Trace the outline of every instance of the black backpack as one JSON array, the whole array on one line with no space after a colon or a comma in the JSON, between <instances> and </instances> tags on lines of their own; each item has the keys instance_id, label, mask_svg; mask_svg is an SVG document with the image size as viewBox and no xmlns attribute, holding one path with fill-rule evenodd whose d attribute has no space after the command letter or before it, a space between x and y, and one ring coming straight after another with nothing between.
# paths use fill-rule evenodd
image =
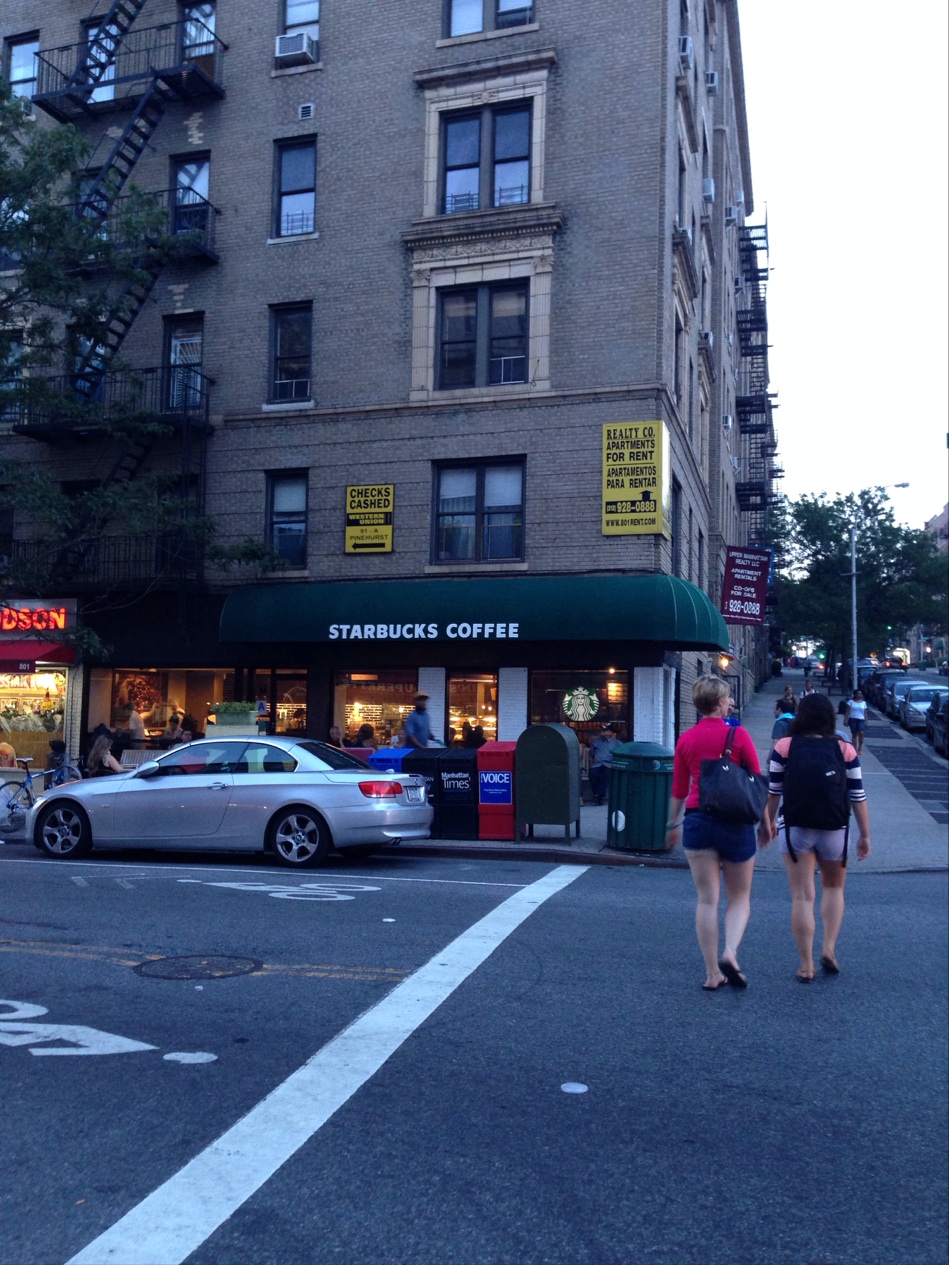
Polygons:
<instances>
[{"instance_id":1,"label":"black backpack","mask_svg":"<svg viewBox=\"0 0 949 1265\"><path fill-rule=\"evenodd\" d=\"M798 736L792 739L784 767L782 811L789 854L796 860L790 841L789 830L791 826L823 830L839 830L848 828L850 809L846 763L837 737L814 738ZM846 863L846 843L843 857Z\"/></svg>"}]
</instances>

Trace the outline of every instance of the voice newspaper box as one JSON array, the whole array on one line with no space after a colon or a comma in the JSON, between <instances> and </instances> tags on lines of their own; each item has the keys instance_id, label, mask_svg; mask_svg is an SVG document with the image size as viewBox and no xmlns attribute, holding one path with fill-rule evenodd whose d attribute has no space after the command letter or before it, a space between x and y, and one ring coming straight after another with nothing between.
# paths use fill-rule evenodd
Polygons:
<instances>
[{"instance_id":1,"label":"voice newspaper box","mask_svg":"<svg viewBox=\"0 0 949 1265\"><path fill-rule=\"evenodd\" d=\"M478 802L478 838L482 840L512 840L516 838L514 811L514 758L516 743L495 741L483 744L477 751L477 762L479 793Z\"/></svg>"}]
</instances>

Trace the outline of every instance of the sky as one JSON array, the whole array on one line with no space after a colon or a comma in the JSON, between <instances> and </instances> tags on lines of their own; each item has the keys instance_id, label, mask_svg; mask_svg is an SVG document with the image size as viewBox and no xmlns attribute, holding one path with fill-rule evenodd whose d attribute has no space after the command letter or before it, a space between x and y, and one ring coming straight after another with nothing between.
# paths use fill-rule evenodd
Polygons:
<instances>
[{"instance_id":1,"label":"sky","mask_svg":"<svg viewBox=\"0 0 949 1265\"><path fill-rule=\"evenodd\" d=\"M771 0L741 0L739 7L755 208L748 223L768 222L771 272L768 295L771 389L779 394L775 422L785 476L777 489L792 498L826 491L830 496L908 481L909 489L888 491L897 521L919 529L949 501L947 466L949 307L947 300L947 113L947 11L945 0L916 0L899 6L831 0L796 6Z\"/></svg>"}]
</instances>

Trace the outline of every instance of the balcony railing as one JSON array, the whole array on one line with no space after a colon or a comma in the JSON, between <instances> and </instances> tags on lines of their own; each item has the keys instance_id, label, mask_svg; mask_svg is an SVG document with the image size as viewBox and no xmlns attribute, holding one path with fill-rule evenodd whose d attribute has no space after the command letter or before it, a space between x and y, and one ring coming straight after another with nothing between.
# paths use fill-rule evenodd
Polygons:
<instances>
[{"instance_id":1,"label":"balcony railing","mask_svg":"<svg viewBox=\"0 0 949 1265\"><path fill-rule=\"evenodd\" d=\"M215 228L218 209L201 195L191 189L177 187L137 195L134 199L127 196L116 199L110 208L98 231L100 236L116 244L124 244L128 239L126 220L133 202L139 206L150 201L167 214L167 230L176 236L187 239L188 246L195 253L215 261L218 257L215 248ZM84 204L78 203L74 209L79 213Z\"/></svg>"},{"instance_id":2,"label":"balcony railing","mask_svg":"<svg viewBox=\"0 0 949 1265\"><path fill-rule=\"evenodd\" d=\"M38 79L34 102L58 118L74 117L84 111L103 111L141 93L158 77L178 96L222 95L221 76L225 44L205 27L196 39L194 20L128 31L117 43L114 55L104 72L90 68L85 83L83 69L90 46L85 41L40 52L37 56Z\"/></svg>"},{"instance_id":3,"label":"balcony railing","mask_svg":"<svg viewBox=\"0 0 949 1265\"><path fill-rule=\"evenodd\" d=\"M55 432L82 434L153 419L177 428L184 426L206 428L208 423L210 381L195 366L177 365L137 370L123 370L105 373L95 383L70 376L38 380L22 379L16 388L15 397L3 409L3 419L12 423L12 432L45 439Z\"/></svg>"},{"instance_id":4,"label":"balcony railing","mask_svg":"<svg viewBox=\"0 0 949 1265\"><path fill-rule=\"evenodd\" d=\"M39 587L57 581L67 581L74 586L94 588L124 584L151 584L163 580L170 583L200 577L203 552L199 543L183 532L171 530L132 536L97 536L51 549L49 542L13 541L8 568L18 582L33 579Z\"/></svg>"}]
</instances>

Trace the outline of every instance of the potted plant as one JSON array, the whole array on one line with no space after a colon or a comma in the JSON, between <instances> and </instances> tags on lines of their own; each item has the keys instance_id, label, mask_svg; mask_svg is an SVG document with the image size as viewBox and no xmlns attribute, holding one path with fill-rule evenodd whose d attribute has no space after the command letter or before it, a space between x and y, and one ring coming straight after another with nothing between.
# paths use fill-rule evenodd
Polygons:
<instances>
[{"instance_id":1,"label":"potted plant","mask_svg":"<svg viewBox=\"0 0 949 1265\"><path fill-rule=\"evenodd\" d=\"M228 701L209 704L208 727L214 726L214 732L220 735L224 731L243 734L257 734L256 713L256 704L252 701Z\"/></svg>"}]
</instances>

